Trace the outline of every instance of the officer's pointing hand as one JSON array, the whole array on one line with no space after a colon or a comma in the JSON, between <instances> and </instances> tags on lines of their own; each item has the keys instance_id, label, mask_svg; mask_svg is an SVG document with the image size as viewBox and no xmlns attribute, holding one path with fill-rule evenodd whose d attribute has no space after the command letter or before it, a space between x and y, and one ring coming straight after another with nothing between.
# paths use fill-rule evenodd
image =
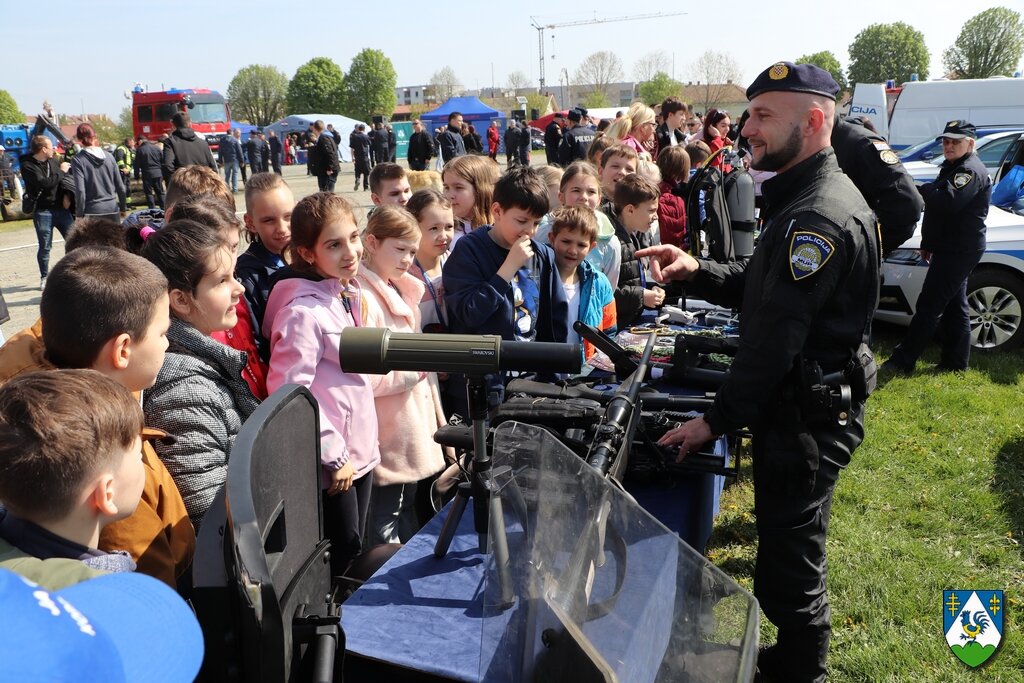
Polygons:
<instances>
[{"instance_id":1,"label":"officer's pointing hand","mask_svg":"<svg viewBox=\"0 0 1024 683\"><path fill-rule=\"evenodd\" d=\"M639 250L634 254L638 258L650 257L651 275L655 281L662 282L670 280L691 280L699 268L699 264L693 257L674 245L658 245Z\"/></svg>"},{"instance_id":2,"label":"officer's pointing hand","mask_svg":"<svg viewBox=\"0 0 1024 683\"><path fill-rule=\"evenodd\" d=\"M666 446L678 444L680 448L675 462L681 462L689 453L697 450L704 444L713 439L714 435L702 416L683 423L679 426L665 433L658 441L659 445Z\"/></svg>"}]
</instances>

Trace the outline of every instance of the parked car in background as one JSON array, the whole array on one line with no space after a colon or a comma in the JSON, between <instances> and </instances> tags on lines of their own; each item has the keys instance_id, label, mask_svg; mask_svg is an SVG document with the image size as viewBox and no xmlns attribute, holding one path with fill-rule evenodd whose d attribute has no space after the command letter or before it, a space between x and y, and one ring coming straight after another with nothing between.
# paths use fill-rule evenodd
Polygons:
<instances>
[{"instance_id":1,"label":"parked car in background","mask_svg":"<svg viewBox=\"0 0 1024 683\"><path fill-rule=\"evenodd\" d=\"M941 164L942 150L941 141L937 136L937 132L935 137L927 138L918 143L898 151L897 154L904 164L914 161L931 161L938 158ZM1017 130L1014 126L994 126L992 127L979 127L976 131L978 139L993 134Z\"/></svg>"},{"instance_id":2,"label":"parked car in background","mask_svg":"<svg viewBox=\"0 0 1024 683\"><path fill-rule=\"evenodd\" d=\"M1013 350L1024 344L1024 326L1021 319L1024 314L1024 217L992 206L987 217L987 249L967 281L972 346L976 349L991 350ZM883 284L875 319L909 326L928 269L920 254L920 228L914 235L885 259L882 265Z\"/></svg>"},{"instance_id":3,"label":"parked car in background","mask_svg":"<svg viewBox=\"0 0 1024 683\"><path fill-rule=\"evenodd\" d=\"M1022 133L1022 129L1009 129L979 137L976 143L975 150L982 162L988 170L990 176L994 178L1002 160L1007 151ZM941 142L938 155L929 161L904 161L904 166L918 185L934 180L938 175L942 163L944 159L941 153Z\"/></svg>"},{"instance_id":4,"label":"parked car in background","mask_svg":"<svg viewBox=\"0 0 1024 683\"><path fill-rule=\"evenodd\" d=\"M541 150L545 149L544 136L544 131L538 129L531 126L527 128L531 134L531 150Z\"/></svg>"}]
</instances>

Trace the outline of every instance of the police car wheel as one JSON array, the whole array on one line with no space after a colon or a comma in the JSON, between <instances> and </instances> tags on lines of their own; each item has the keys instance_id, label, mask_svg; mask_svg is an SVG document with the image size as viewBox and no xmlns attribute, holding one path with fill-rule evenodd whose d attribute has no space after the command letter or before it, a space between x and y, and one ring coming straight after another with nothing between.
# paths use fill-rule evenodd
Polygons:
<instances>
[{"instance_id":1,"label":"police car wheel","mask_svg":"<svg viewBox=\"0 0 1024 683\"><path fill-rule=\"evenodd\" d=\"M1024 278L999 270L989 268L976 270L968 280L967 292L972 348L986 351L1008 351L1018 348L1024 341Z\"/></svg>"}]
</instances>

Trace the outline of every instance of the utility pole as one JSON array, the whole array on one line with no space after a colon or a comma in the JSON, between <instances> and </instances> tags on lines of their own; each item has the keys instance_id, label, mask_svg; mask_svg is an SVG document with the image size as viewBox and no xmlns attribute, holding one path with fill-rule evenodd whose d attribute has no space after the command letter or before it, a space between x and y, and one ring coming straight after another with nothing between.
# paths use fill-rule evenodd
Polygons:
<instances>
[{"instance_id":1,"label":"utility pole","mask_svg":"<svg viewBox=\"0 0 1024 683\"><path fill-rule=\"evenodd\" d=\"M537 17L530 16L531 26L538 31L539 71L539 89L543 92L545 82L544 31L550 29L605 23L611 23L678 16L688 14L684 12L670 12L668 13L657 13L600 19L581 20L554 24L541 24Z\"/></svg>"}]
</instances>

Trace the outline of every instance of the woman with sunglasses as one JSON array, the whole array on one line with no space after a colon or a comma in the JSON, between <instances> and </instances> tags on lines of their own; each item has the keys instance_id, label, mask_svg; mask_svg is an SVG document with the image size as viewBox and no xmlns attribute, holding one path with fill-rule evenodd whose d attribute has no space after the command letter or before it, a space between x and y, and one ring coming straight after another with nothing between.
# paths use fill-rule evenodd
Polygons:
<instances>
[{"instance_id":1,"label":"woman with sunglasses","mask_svg":"<svg viewBox=\"0 0 1024 683\"><path fill-rule=\"evenodd\" d=\"M721 149L732 144L727 136L731 126L731 120L726 110L710 109L704 119L702 139L709 147L712 153L710 166L721 169L724 174L732 170L731 165L723 162L723 154L715 154Z\"/></svg>"}]
</instances>

